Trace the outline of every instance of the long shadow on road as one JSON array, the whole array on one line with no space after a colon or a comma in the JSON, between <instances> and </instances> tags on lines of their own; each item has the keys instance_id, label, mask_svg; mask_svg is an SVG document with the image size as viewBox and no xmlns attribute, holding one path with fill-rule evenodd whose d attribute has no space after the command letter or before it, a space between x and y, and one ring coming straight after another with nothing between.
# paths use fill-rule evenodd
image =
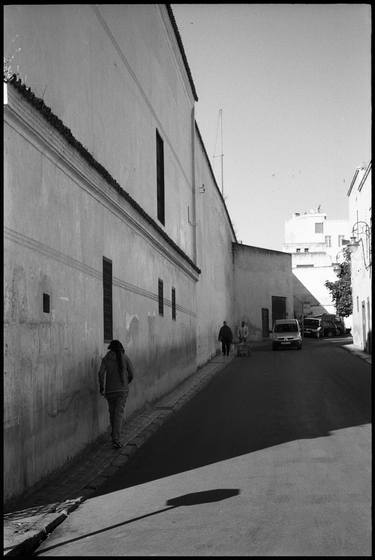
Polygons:
<instances>
[{"instance_id":1,"label":"long shadow on road","mask_svg":"<svg viewBox=\"0 0 375 560\"><path fill-rule=\"evenodd\" d=\"M294 440L329 436L331 431L371 423L371 373L369 365L339 348L344 342L304 340L304 349L300 352L292 350L273 352L268 349L258 349L248 358L237 358L229 364L199 393L176 414L171 417L138 451L133 458L102 486L95 495L100 495L239 456Z\"/></svg>"},{"instance_id":2,"label":"long shadow on road","mask_svg":"<svg viewBox=\"0 0 375 560\"><path fill-rule=\"evenodd\" d=\"M224 500L237 495L241 492L237 489L217 489L199 492L194 492L166 500L166 506L161 509L114 524L105 527L55 544L49 547L45 547L41 550L42 554L49 551L57 548L61 546L65 546L87 538L96 536L112 530L165 512L169 510L184 506L191 506ZM34 555L37 556L38 552Z\"/></svg>"}]
</instances>

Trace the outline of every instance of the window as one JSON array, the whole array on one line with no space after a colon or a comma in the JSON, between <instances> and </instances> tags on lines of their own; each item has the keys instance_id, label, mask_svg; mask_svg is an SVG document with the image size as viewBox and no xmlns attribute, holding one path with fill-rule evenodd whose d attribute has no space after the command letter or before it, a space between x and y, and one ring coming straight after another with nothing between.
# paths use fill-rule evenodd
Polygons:
<instances>
[{"instance_id":1,"label":"window","mask_svg":"<svg viewBox=\"0 0 375 560\"><path fill-rule=\"evenodd\" d=\"M298 247L296 250L297 253L300 253L301 251L300 247L299 249Z\"/></svg>"},{"instance_id":2,"label":"window","mask_svg":"<svg viewBox=\"0 0 375 560\"><path fill-rule=\"evenodd\" d=\"M344 235L338 235L338 245L341 246L343 245Z\"/></svg>"},{"instance_id":3,"label":"window","mask_svg":"<svg viewBox=\"0 0 375 560\"><path fill-rule=\"evenodd\" d=\"M104 341L107 342L111 341L113 337L112 314L112 261L104 257L103 258L103 317L104 337Z\"/></svg>"},{"instance_id":4,"label":"window","mask_svg":"<svg viewBox=\"0 0 375 560\"><path fill-rule=\"evenodd\" d=\"M327 235L326 237L325 235L325 243L327 247L331 247L331 236Z\"/></svg>"},{"instance_id":5,"label":"window","mask_svg":"<svg viewBox=\"0 0 375 560\"><path fill-rule=\"evenodd\" d=\"M309 248L304 248L304 252L306 253L309 252Z\"/></svg>"},{"instance_id":6,"label":"window","mask_svg":"<svg viewBox=\"0 0 375 560\"><path fill-rule=\"evenodd\" d=\"M43 312L46 313L50 313L50 295L46 293L43 293Z\"/></svg>"},{"instance_id":7,"label":"window","mask_svg":"<svg viewBox=\"0 0 375 560\"><path fill-rule=\"evenodd\" d=\"M164 310L163 291L163 282L160 278L158 281L158 301L159 311L159 315L164 315Z\"/></svg>"},{"instance_id":8,"label":"window","mask_svg":"<svg viewBox=\"0 0 375 560\"><path fill-rule=\"evenodd\" d=\"M172 288L172 319L175 320L176 320L176 293L175 288Z\"/></svg>"},{"instance_id":9,"label":"window","mask_svg":"<svg viewBox=\"0 0 375 560\"><path fill-rule=\"evenodd\" d=\"M157 218L164 226L165 222L165 203L164 180L164 157L163 140L156 129L156 154L157 176Z\"/></svg>"},{"instance_id":10,"label":"window","mask_svg":"<svg viewBox=\"0 0 375 560\"><path fill-rule=\"evenodd\" d=\"M319 222L321 223L315 223L315 233L323 233L323 222Z\"/></svg>"}]
</instances>

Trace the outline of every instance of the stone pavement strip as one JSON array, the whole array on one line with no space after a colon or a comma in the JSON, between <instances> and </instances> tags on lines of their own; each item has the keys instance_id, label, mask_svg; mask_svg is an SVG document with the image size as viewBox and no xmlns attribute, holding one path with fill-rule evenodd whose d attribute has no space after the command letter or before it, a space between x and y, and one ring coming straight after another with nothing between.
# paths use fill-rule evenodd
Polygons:
<instances>
[{"instance_id":1,"label":"stone pavement strip","mask_svg":"<svg viewBox=\"0 0 375 560\"><path fill-rule=\"evenodd\" d=\"M113 449L107 434L101 436L74 459L64 468L51 475L12 503L6 504L4 510L4 543L3 547L4 555L18 556L32 553L49 534L73 511L85 500L93 495L98 487L119 468L123 466L136 451L165 421L170 415L174 413L207 384L214 375L232 361L235 355L225 358L220 355L215 357L185 380L175 389L154 403L146 405L143 409L134 413L124 424L122 435L123 447L119 449Z\"/></svg>"}]
</instances>

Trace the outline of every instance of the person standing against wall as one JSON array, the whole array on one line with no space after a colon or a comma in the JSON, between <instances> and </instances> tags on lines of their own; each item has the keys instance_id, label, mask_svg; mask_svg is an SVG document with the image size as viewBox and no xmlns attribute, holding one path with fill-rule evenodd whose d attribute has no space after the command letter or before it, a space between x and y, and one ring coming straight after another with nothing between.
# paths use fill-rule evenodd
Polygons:
<instances>
[{"instance_id":1,"label":"person standing against wall","mask_svg":"<svg viewBox=\"0 0 375 560\"><path fill-rule=\"evenodd\" d=\"M129 384L132 380L134 375L133 365L128 357L121 342L117 340L112 340L108 347L108 352L102 360L98 375L99 379L100 394L106 398L108 405L111 429L111 435L113 447L118 448L122 447L120 440L122 423L125 406L129 390Z\"/></svg>"},{"instance_id":2,"label":"person standing against wall","mask_svg":"<svg viewBox=\"0 0 375 560\"><path fill-rule=\"evenodd\" d=\"M238 338L240 343L245 343L247 342L248 332L248 328L244 320L243 322L242 320L241 324L238 329Z\"/></svg>"},{"instance_id":3,"label":"person standing against wall","mask_svg":"<svg viewBox=\"0 0 375 560\"><path fill-rule=\"evenodd\" d=\"M222 352L224 356L226 355L228 356L233 339L233 335L232 331L225 321L224 320L223 325L220 329L218 339L222 344Z\"/></svg>"}]
</instances>

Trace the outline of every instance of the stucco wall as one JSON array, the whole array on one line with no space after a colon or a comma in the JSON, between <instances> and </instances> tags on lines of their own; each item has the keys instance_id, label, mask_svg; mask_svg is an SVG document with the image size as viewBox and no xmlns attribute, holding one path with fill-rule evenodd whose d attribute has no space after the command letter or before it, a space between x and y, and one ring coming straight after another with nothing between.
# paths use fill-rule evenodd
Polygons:
<instances>
[{"instance_id":1,"label":"stucco wall","mask_svg":"<svg viewBox=\"0 0 375 560\"><path fill-rule=\"evenodd\" d=\"M234 243L233 247L234 263L234 327L238 326L243 319L249 327L249 340L262 340L262 308L269 309L269 326L272 327L272 296L286 297L286 311L288 317L294 317L293 302L293 283L291 261L291 255L286 253Z\"/></svg>"},{"instance_id":2,"label":"stucco wall","mask_svg":"<svg viewBox=\"0 0 375 560\"><path fill-rule=\"evenodd\" d=\"M126 408L127 416L147 402L168 391L196 368L196 284L200 274L123 198L95 172L40 114L12 90L13 107L7 104L5 132L5 330L5 456L6 498L25 489L75 454L107 427L108 419L105 401L98 395L96 373L107 347L103 338L103 305L102 258L113 260L113 336L124 342L137 371ZM194 96L165 5L8 5L4 12L4 54L12 59L12 68L94 158L145 211L190 259L195 259L195 232L188 220L188 208L195 214L193 143L194 119L193 114ZM157 220L156 129L164 143L165 226ZM158 278L164 281L164 317L158 313ZM51 295L51 313L46 314L41 310L43 293ZM176 321L171 318L171 287L176 288Z\"/></svg>"},{"instance_id":3,"label":"stucco wall","mask_svg":"<svg viewBox=\"0 0 375 560\"><path fill-rule=\"evenodd\" d=\"M62 464L106 429L108 418L105 400L98 395L97 371L107 347L103 337L103 301L102 256L113 260L113 337L123 341L137 371L126 408L127 415L171 388L196 369L196 284L199 274L156 233L116 191L107 185L83 162L74 170L67 165L76 157L74 148L64 145L59 158L52 149L53 139L59 135L50 126L39 138L28 129L8 111L5 126L5 166L4 197L5 211L4 334L5 453L4 462L6 498L19 493ZM164 316L158 315L158 278L164 281ZM176 289L177 316L175 322L171 316L171 287ZM42 304L43 292L51 297L51 313L43 313ZM25 111L35 116L34 130L42 123L34 109L26 106ZM95 179L99 190L94 189Z\"/></svg>"},{"instance_id":4,"label":"stucco wall","mask_svg":"<svg viewBox=\"0 0 375 560\"><path fill-rule=\"evenodd\" d=\"M157 219L155 144L156 128L164 141L165 173L165 230L190 257L194 257L192 230L188 222L187 206L193 206L192 181L192 128L191 113L194 100L165 6L161 4L114 4L86 5L82 4L30 5L6 5L4 12L4 55L13 56L12 67L22 79L71 130L73 134L119 183L153 218Z\"/></svg>"},{"instance_id":5,"label":"stucco wall","mask_svg":"<svg viewBox=\"0 0 375 560\"><path fill-rule=\"evenodd\" d=\"M108 427L106 401L98 394L97 371L107 348L103 334L103 256L113 261L113 337L123 341L136 370L126 407L126 416L170 390L217 352L217 331L224 319L231 320L233 279L232 242L235 238L223 200L217 188L194 120L193 97L164 5L100 5L100 9L82 5L30 6L8 6L6 12L6 52L12 54L12 40L22 48L13 62L20 75L87 150L152 219L139 212L64 136L19 90L9 83L4 114L5 165L4 198L5 208L4 345L5 367L5 500L21 493L76 454ZM156 128L164 140L166 221L164 228L156 217ZM158 314L158 278L164 281L164 316ZM176 320L172 320L171 287L176 289ZM43 294L50 295L51 312L43 313ZM198 193L198 185L206 184L205 194Z\"/></svg>"},{"instance_id":6,"label":"stucco wall","mask_svg":"<svg viewBox=\"0 0 375 560\"><path fill-rule=\"evenodd\" d=\"M197 361L200 365L216 354L220 347L217 339L219 330L225 319L231 325L234 319L233 312L233 272L232 243L235 239L231 223L226 210L224 202L213 175L198 129L196 129L196 178L197 200L197 262L202 272L197 288Z\"/></svg>"}]
</instances>

